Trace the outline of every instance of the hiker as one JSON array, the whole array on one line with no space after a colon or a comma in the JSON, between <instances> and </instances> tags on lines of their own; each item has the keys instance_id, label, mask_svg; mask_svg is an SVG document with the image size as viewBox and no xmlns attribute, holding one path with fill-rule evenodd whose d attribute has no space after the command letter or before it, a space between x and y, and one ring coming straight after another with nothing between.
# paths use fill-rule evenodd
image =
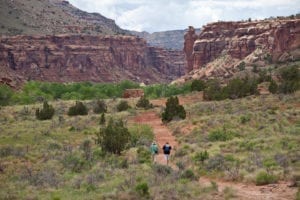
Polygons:
<instances>
[{"instance_id":1,"label":"hiker","mask_svg":"<svg viewBox=\"0 0 300 200\"><path fill-rule=\"evenodd\" d=\"M150 147L150 149L152 157L154 164L156 161L156 156L158 153L158 147L156 143L154 142L153 142Z\"/></svg>"},{"instance_id":2,"label":"hiker","mask_svg":"<svg viewBox=\"0 0 300 200\"><path fill-rule=\"evenodd\" d=\"M166 162L167 160L167 165L168 165L170 153L172 148L167 141L166 144L162 147L164 148L162 148L165 156Z\"/></svg>"}]
</instances>

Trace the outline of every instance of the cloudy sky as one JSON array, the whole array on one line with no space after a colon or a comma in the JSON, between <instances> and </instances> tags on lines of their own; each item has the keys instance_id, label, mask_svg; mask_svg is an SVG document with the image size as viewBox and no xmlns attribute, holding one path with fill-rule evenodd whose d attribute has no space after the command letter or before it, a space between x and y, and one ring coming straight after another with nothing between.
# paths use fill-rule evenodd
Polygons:
<instances>
[{"instance_id":1,"label":"cloudy sky","mask_svg":"<svg viewBox=\"0 0 300 200\"><path fill-rule=\"evenodd\" d=\"M90 12L97 12L107 17L115 20L118 25L122 28L131 30L152 32L169 30L184 29L191 25L195 27L202 27L205 23L221 20L227 21L230 20L236 20L252 18L253 19L263 19L272 16L287 16L293 14L300 13L300 0L69 0L73 5L83 10Z\"/></svg>"}]
</instances>

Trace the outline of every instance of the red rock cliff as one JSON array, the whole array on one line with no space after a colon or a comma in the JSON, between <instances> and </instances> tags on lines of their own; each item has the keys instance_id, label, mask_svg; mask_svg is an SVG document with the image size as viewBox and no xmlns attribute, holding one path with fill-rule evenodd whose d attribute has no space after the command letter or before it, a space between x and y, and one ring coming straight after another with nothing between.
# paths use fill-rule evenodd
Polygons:
<instances>
[{"instance_id":1,"label":"red rock cliff","mask_svg":"<svg viewBox=\"0 0 300 200\"><path fill-rule=\"evenodd\" d=\"M249 22L218 22L209 24L203 27L199 36L195 35L193 28L190 27L185 36L185 42L184 51L186 56L187 66L187 73L194 69L199 69L209 62L217 58L223 53L228 54L234 58L241 59L252 53L255 49L260 48L269 52L273 60L280 60L283 54L300 48L300 19L286 19L282 20L269 20Z\"/></svg>"},{"instance_id":2,"label":"red rock cliff","mask_svg":"<svg viewBox=\"0 0 300 200\"><path fill-rule=\"evenodd\" d=\"M183 60L183 54L179 51L168 51L160 48L148 47L143 39L130 36L100 36L78 35L61 35L57 36L26 36L0 37L0 81L12 85L24 80L36 80L58 82L89 81L100 82L114 82L126 79L142 82L166 82L180 76L184 73L184 66L178 60Z\"/></svg>"}]
</instances>

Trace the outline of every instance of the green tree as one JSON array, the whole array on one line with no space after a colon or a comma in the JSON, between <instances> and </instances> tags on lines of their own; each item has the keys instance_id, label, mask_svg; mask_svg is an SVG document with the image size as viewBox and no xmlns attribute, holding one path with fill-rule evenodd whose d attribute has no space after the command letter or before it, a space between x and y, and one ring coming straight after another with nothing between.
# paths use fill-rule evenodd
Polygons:
<instances>
[{"instance_id":1,"label":"green tree","mask_svg":"<svg viewBox=\"0 0 300 200\"><path fill-rule=\"evenodd\" d=\"M52 105L50 105L45 101L43 104L43 108L41 109L36 109L36 118L39 120L45 120L52 119L53 116L55 111Z\"/></svg>"},{"instance_id":2,"label":"green tree","mask_svg":"<svg viewBox=\"0 0 300 200\"><path fill-rule=\"evenodd\" d=\"M278 85L272 78L270 82L269 88L268 88L270 92L274 94L277 93L278 89Z\"/></svg>"},{"instance_id":3,"label":"green tree","mask_svg":"<svg viewBox=\"0 0 300 200\"><path fill-rule=\"evenodd\" d=\"M122 120L119 120L115 121L111 118L108 123L106 127L100 129L100 131L97 135L97 140L101 147L102 147L103 151L112 153L117 154L121 154L121 153L125 148L129 142L130 140L130 134L127 128Z\"/></svg>"},{"instance_id":4,"label":"green tree","mask_svg":"<svg viewBox=\"0 0 300 200\"><path fill-rule=\"evenodd\" d=\"M179 101L177 96L173 97L167 98L166 107L163 113L162 114L162 121L165 122L169 122L175 118L185 119L186 117L186 113L184 107L181 105L179 105Z\"/></svg>"},{"instance_id":5,"label":"green tree","mask_svg":"<svg viewBox=\"0 0 300 200\"><path fill-rule=\"evenodd\" d=\"M191 91L203 91L205 88L205 82L201 80L193 80L191 86Z\"/></svg>"},{"instance_id":6,"label":"green tree","mask_svg":"<svg viewBox=\"0 0 300 200\"><path fill-rule=\"evenodd\" d=\"M0 105L4 106L9 105L11 98L13 94L13 93L12 89L8 86L4 85L0 85Z\"/></svg>"},{"instance_id":7,"label":"green tree","mask_svg":"<svg viewBox=\"0 0 300 200\"><path fill-rule=\"evenodd\" d=\"M117 106L117 108L118 112L125 111L131 107L129 106L127 101L121 101Z\"/></svg>"},{"instance_id":8,"label":"green tree","mask_svg":"<svg viewBox=\"0 0 300 200\"><path fill-rule=\"evenodd\" d=\"M300 89L300 71L297 65L293 65L282 69L280 72L281 77L283 81L279 88L280 92L287 94L288 93L293 93L298 90Z\"/></svg>"},{"instance_id":9,"label":"green tree","mask_svg":"<svg viewBox=\"0 0 300 200\"><path fill-rule=\"evenodd\" d=\"M106 113L107 111L107 106L103 100L97 100L93 109L94 113L98 113L96 114L102 113Z\"/></svg>"},{"instance_id":10,"label":"green tree","mask_svg":"<svg viewBox=\"0 0 300 200\"><path fill-rule=\"evenodd\" d=\"M203 98L206 100L222 100L228 98L228 94L226 90L222 89L220 82L216 79L212 79L214 80L209 80L206 84L207 86L204 91Z\"/></svg>"},{"instance_id":11,"label":"green tree","mask_svg":"<svg viewBox=\"0 0 300 200\"><path fill-rule=\"evenodd\" d=\"M149 109L153 107L153 106L148 99L144 96L142 96L142 98L141 96L139 100L136 105L136 106L140 108Z\"/></svg>"},{"instance_id":12,"label":"green tree","mask_svg":"<svg viewBox=\"0 0 300 200\"><path fill-rule=\"evenodd\" d=\"M88 110L86 106L81 102L80 101L76 101L76 104L73 106L69 108L68 113L69 116L82 115L86 115L88 114Z\"/></svg>"}]
</instances>

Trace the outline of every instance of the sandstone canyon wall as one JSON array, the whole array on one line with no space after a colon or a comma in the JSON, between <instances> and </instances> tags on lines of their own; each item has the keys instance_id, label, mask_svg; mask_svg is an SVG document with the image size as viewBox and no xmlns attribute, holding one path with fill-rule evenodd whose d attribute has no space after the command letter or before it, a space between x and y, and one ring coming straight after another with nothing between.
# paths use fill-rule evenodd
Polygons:
<instances>
[{"instance_id":1,"label":"sandstone canyon wall","mask_svg":"<svg viewBox=\"0 0 300 200\"><path fill-rule=\"evenodd\" d=\"M218 22L209 24L203 27L200 34L196 35L193 27L189 27L188 31L185 35L184 51L186 56L187 66L187 72L204 67L208 63L221 56L222 54L229 55L234 59L242 59L244 58L259 48L261 49L270 55L273 61L283 60L288 57L292 59L299 59L299 53L293 56L291 52L300 48L300 19L285 19L281 20L277 19L275 20L267 20L248 22Z\"/></svg>"},{"instance_id":2,"label":"sandstone canyon wall","mask_svg":"<svg viewBox=\"0 0 300 200\"><path fill-rule=\"evenodd\" d=\"M95 82L116 82L121 80L128 79L139 82L153 83L154 82L167 82L184 74L183 52L179 51L170 51L154 47L148 47L145 40L137 37L129 36L102 36L80 35L53 35L51 36L15 36L11 37L5 36L0 37L0 81L13 86L17 86L25 80L35 80L57 82L92 81Z\"/></svg>"}]
</instances>

